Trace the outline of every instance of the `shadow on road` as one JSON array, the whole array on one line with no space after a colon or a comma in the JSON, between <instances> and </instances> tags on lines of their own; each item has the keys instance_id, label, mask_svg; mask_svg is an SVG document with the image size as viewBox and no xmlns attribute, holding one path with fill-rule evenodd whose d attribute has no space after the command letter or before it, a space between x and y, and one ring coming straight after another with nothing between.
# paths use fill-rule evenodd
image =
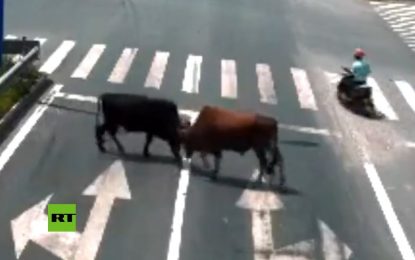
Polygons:
<instances>
[{"instance_id":1,"label":"shadow on road","mask_svg":"<svg viewBox=\"0 0 415 260\"><path fill-rule=\"evenodd\" d=\"M320 144L316 142L307 141L297 140L284 140L279 142L282 144L292 145L296 146L309 147L316 147L320 146Z\"/></svg>"},{"instance_id":2,"label":"shadow on road","mask_svg":"<svg viewBox=\"0 0 415 260\"><path fill-rule=\"evenodd\" d=\"M168 164L172 164L172 165L176 164L176 162L173 156L157 155L151 155L151 156L147 158L142 155L143 154L132 153L128 153L122 154L117 151L108 151L104 153L109 155L118 157L123 160L128 161L143 163L151 163Z\"/></svg>"},{"instance_id":3,"label":"shadow on road","mask_svg":"<svg viewBox=\"0 0 415 260\"><path fill-rule=\"evenodd\" d=\"M278 185L273 184L270 186L266 184L257 184L248 179L245 179L228 176L221 175L221 173L219 172L217 180L211 181L216 184L230 186L242 189L247 189L261 191L274 191L286 195L301 195L301 192L291 187L285 186L282 187ZM191 169L191 173L196 176L206 177L210 179L211 175L211 171L204 169L192 164Z\"/></svg>"},{"instance_id":4,"label":"shadow on road","mask_svg":"<svg viewBox=\"0 0 415 260\"><path fill-rule=\"evenodd\" d=\"M39 101L38 104L47 105L50 107L52 107L69 111L80 113L91 115L96 115L96 112L93 112L76 108L71 107L62 105L54 104L47 104L44 102Z\"/></svg>"},{"instance_id":5,"label":"shadow on road","mask_svg":"<svg viewBox=\"0 0 415 260\"><path fill-rule=\"evenodd\" d=\"M221 175L220 172L217 179L211 182L220 185L224 185L238 188L243 189L247 189L261 191L274 191L280 194L289 195L302 195L301 192L291 187L285 186L282 187L278 185L274 184L270 186L263 184L257 184L248 179L245 179ZM104 153L111 156L115 156L123 160L128 161L142 163L151 163L168 164L175 165L176 163L175 159L171 156L159 155L153 155L149 158L145 158L142 154L137 154L129 153L121 154L117 151L108 151ZM192 163L190 168L192 176L207 177L210 181L211 171L202 168Z\"/></svg>"}]
</instances>

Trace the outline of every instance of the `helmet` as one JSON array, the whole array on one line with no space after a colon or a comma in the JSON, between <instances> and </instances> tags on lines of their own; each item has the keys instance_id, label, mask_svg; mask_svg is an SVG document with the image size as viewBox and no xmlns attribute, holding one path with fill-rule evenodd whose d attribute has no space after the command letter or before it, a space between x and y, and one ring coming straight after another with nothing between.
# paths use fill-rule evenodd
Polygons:
<instances>
[{"instance_id":1,"label":"helmet","mask_svg":"<svg viewBox=\"0 0 415 260\"><path fill-rule=\"evenodd\" d=\"M359 48L357 48L356 50L355 48L354 56L358 58L363 58L365 55L365 53L363 49Z\"/></svg>"}]
</instances>

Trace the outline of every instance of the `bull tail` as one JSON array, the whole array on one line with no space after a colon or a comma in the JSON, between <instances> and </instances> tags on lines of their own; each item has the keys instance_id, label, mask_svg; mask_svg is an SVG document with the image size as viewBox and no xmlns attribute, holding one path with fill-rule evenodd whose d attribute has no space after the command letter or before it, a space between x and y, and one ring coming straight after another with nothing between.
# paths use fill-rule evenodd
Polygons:
<instances>
[{"instance_id":1,"label":"bull tail","mask_svg":"<svg viewBox=\"0 0 415 260\"><path fill-rule=\"evenodd\" d=\"M100 126L100 115L102 112L102 101L100 97L97 100L97 104L96 119L96 126L97 128L99 124Z\"/></svg>"}]
</instances>

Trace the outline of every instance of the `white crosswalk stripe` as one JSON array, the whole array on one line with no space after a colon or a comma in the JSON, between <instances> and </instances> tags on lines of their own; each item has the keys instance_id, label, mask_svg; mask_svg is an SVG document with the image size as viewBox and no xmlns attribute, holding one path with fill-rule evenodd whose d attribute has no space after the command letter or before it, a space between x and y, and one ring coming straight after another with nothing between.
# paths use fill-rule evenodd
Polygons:
<instances>
[{"instance_id":1,"label":"white crosswalk stripe","mask_svg":"<svg viewBox=\"0 0 415 260\"><path fill-rule=\"evenodd\" d=\"M112 71L108 79L109 82L119 84L123 83L129 71L133 61L135 57L138 52L138 48L125 48L122 53Z\"/></svg>"},{"instance_id":2,"label":"white crosswalk stripe","mask_svg":"<svg viewBox=\"0 0 415 260\"><path fill-rule=\"evenodd\" d=\"M370 1L371 5L373 6L375 11L388 23L392 30L400 35L400 36L408 46L410 48L415 51L414 49L415 43L415 39L411 36L415 36L415 3L409 3L411 2L403 3L390 3L378 1Z\"/></svg>"},{"instance_id":3,"label":"white crosswalk stripe","mask_svg":"<svg viewBox=\"0 0 415 260\"><path fill-rule=\"evenodd\" d=\"M290 74L296 93L299 103L300 108L315 111L319 110L318 106L307 71L304 69L293 66L290 70ZM261 103L277 106L276 84L272 69L270 65L263 63L255 64L255 69L257 77L257 86ZM204 57L192 54L189 54L185 64L183 64L182 85L182 92L194 94L199 94L200 86L199 86L202 73L202 63ZM234 60L226 59L222 59L220 65L221 89L220 97L230 99L238 99L238 63ZM170 60L170 53L165 51L156 51L152 61L144 83L144 87L160 90L166 69ZM93 44L72 73L71 78L86 79L97 64L107 48L105 44ZM107 80L112 83L124 83L125 79L130 71L134 60L138 53L138 48L125 48L116 62ZM41 67L39 71L51 74L57 69L75 46L75 41L65 40L52 53L46 60ZM372 87L374 103L377 109L385 114L386 118L393 121L398 121L399 117L383 92L381 88L373 77L368 77L368 84ZM411 109L415 112L415 92L409 82L402 80L395 81L395 83L398 89ZM333 73L325 71L325 76L331 84L336 85L342 76L338 73ZM42 46L47 42L47 38L36 37ZM16 39L20 37L10 34L5 36L5 39ZM407 44L415 49L415 42ZM415 41L415 35L411 37Z\"/></svg>"},{"instance_id":4,"label":"white crosswalk stripe","mask_svg":"<svg viewBox=\"0 0 415 260\"><path fill-rule=\"evenodd\" d=\"M70 40L65 40L48 59L41 67L38 71L43 72L49 74L53 73L60 65L65 58L75 45L75 42Z\"/></svg>"},{"instance_id":5,"label":"white crosswalk stripe","mask_svg":"<svg viewBox=\"0 0 415 260\"><path fill-rule=\"evenodd\" d=\"M415 92L411 85L408 82L400 80L396 80L395 83L406 101L412 110L415 112Z\"/></svg>"},{"instance_id":6,"label":"white crosswalk stripe","mask_svg":"<svg viewBox=\"0 0 415 260\"><path fill-rule=\"evenodd\" d=\"M103 44L94 44L84 58L77 68L75 70L71 76L73 78L75 78L86 79L90 73L96 63L103 53L105 49L106 46Z\"/></svg>"},{"instance_id":7,"label":"white crosswalk stripe","mask_svg":"<svg viewBox=\"0 0 415 260\"><path fill-rule=\"evenodd\" d=\"M186 64L183 81L182 84L182 91L188 93L198 93L199 91L199 84L201 73L201 67L203 59L203 57L190 54L188 57Z\"/></svg>"},{"instance_id":8,"label":"white crosswalk stripe","mask_svg":"<svg viewBox=\"0 0 415 260\"><path fill-rule=\"evenodd\" d=\"M300 106L301 108L306 109L314 110L314 111L318 110L314 95L310 85L310 83L308 79L307 74L304 70L297 68L291 68L291 72L293 77L299 100Z\"/></svg>"},{"instance_id":9,"label":"white crosswalk stripe","mask_svg":"<svg viewBox=\"0 0 415 260\"><path fill-rule=\"evenodd\" d=\"M162 82L164 74L168 61L169 56L169 52L165 52L157 51L155 55L151 66L145 82L145 87L152 87L158 89L160 89Z\"/></svg>"},{"instance_id":10,"label":"white crosswalk stripe","mask_svg":"<svg viewBox=\"0 0 415 260\"><path fill-rule=\"evenodd\" d=\"M256 66L256 70L258 81L258 87L260 95L260 100L262 103L271 104L277 104L277 99L276 94L274 88L274 82L270 66L267 64L257 64Z\"/></svg>"},{"instance_id":11,"label":"white crosswalk stripe","mask_svg":"<svg viewBox=\"0 0 415 260\"><path fill-rule=\"evenodd\" d=\"M372 87L373 102L374 102L376 108L385 115L387 119L392 120L397 120L399 119L392 107L387 100L381 89L377 83L374 78L370 77L367 80L367 84Z\"/></svg>"},{"instance_id":12,"label":"white crosswalk stripe","mask_svg":"<svg viewBox=\"0 0 415 260\"><path fill-rule=\"evenodd\" d=\"M237 98L237 73L236 62L233 60L221 60L221 96L224 98L230 98L234 99Z\"/></svg>"}]
</instances>

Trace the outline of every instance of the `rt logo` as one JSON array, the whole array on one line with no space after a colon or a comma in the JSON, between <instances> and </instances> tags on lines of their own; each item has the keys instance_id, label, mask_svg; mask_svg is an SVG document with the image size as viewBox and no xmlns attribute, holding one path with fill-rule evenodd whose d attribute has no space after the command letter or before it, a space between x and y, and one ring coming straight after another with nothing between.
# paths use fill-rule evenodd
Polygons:
<instances>
[{"instance_id":1,"label":"rt logo","mask_svg":"<svg viewBox=\"0 0 415 260\"><path fill-rule=\"evenodd\" d=\"M76 204L48 204L48 232L77 232L76 219Z\"/></svg>"}]
</instances>

